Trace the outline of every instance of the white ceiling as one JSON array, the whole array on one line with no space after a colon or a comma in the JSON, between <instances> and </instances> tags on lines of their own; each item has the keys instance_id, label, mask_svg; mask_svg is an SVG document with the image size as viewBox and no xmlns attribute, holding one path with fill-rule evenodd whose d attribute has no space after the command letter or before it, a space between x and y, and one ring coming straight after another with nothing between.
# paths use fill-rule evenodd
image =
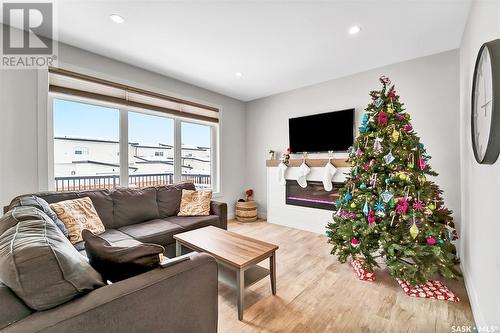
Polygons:
<instances>
[{"instance_id":1,"label":"white ceiling","mask_svg":"<svg viewBox=\"0 0 500 333\"><path fill-rule=\"evenodd\" d=\"M258 98L401 61L458 48L470 6L470 0L398 0L302 1L58 1L59 41L141 67L245 101ZM113 13L119 14L127 20L122 24L113 23L108 16ZM362 31L357 35L348 35L347 30L354 24L361 25ZM235 72L241 72L244 76L236 77Z\"/></svg>"}]
</instances>

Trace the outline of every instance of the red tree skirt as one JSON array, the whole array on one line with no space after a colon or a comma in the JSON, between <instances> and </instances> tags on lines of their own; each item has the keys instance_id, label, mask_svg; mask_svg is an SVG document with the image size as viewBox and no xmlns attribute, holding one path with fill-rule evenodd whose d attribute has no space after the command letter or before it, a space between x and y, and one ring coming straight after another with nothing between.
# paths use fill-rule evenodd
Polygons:
<instances>
[{"instance_id":1,"label":"red tree skirt","mask_svg":"<svg viewBox=\"0 0 500 333\"><path fill-rule=\"evenodd\" d=\"M403 280L397 278L396 280L407 295L413 297L418 297L431 299L444 300L455 302L459 302L459 298L451 291L443 283L439 281L429 280L424 284L413 287L409 284Z\"/></svg>"},{"instance_id":2,"label":"red tree skirt","mask_svg":"<svg viewBox=\"0 0 500 333\"><path fill-rule=\"evenodd\" d=\"M364 260L360 258L356 258L351 261L351 267L352 265L354 271L359 279L365 281L374 281L375 279L375 273L373 272L367 271L363 268L363 264Z\"/></svg>"}]
</instances>

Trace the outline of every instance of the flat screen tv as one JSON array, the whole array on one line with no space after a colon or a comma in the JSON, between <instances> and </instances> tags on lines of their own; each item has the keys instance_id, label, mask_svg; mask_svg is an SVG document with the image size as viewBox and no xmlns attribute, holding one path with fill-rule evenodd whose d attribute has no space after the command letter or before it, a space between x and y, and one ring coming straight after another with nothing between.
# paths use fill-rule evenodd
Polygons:
<instances>
[{"instance_id":1,"label":"flat screen tv","mask_svg":"<svg viewBox=\"0 0 500 333\"><path fill-rule=\"evenodd\" d=\"M311 152L324 152L331 151L340 152L347 151L349 147L353 145L354 139L354 109L348 109L339 111L324 113L289 119L289 146L292 153Z\"/></svg>"}]
</instances>

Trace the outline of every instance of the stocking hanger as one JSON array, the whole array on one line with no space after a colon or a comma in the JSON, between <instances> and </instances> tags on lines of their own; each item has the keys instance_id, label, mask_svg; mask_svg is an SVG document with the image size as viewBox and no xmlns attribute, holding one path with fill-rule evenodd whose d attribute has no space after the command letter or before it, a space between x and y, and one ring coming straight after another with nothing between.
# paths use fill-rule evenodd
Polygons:
<instances>
[{"instance_id":1,"label":"stocking hanger","mask_svg":"<svg viewBox=\"0 0 500 333\"><path fill-rule=\"evenodd\" d=\"M330 164L333 157L333 151L328 151L328 161Z\"/></svg>"}]
</instances>

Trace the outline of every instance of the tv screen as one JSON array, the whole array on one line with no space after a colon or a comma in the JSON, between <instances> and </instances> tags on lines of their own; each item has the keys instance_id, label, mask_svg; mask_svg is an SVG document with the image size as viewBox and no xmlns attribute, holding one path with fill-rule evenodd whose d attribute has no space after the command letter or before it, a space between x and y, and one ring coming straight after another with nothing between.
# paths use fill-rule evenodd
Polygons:
<instances>
[{"instance_id":1,"label":"tv screen","mask_svg":"<svg viewBox=\"0 0 500 333\"><path fill-rule=\"evenodd\" d=\"M347 151L349 147L353 145L354 137L354 109L348 109L346 110L331 112L289 119L289 145L292 153L310 152Z\"/></svg>"}]
</instances>

